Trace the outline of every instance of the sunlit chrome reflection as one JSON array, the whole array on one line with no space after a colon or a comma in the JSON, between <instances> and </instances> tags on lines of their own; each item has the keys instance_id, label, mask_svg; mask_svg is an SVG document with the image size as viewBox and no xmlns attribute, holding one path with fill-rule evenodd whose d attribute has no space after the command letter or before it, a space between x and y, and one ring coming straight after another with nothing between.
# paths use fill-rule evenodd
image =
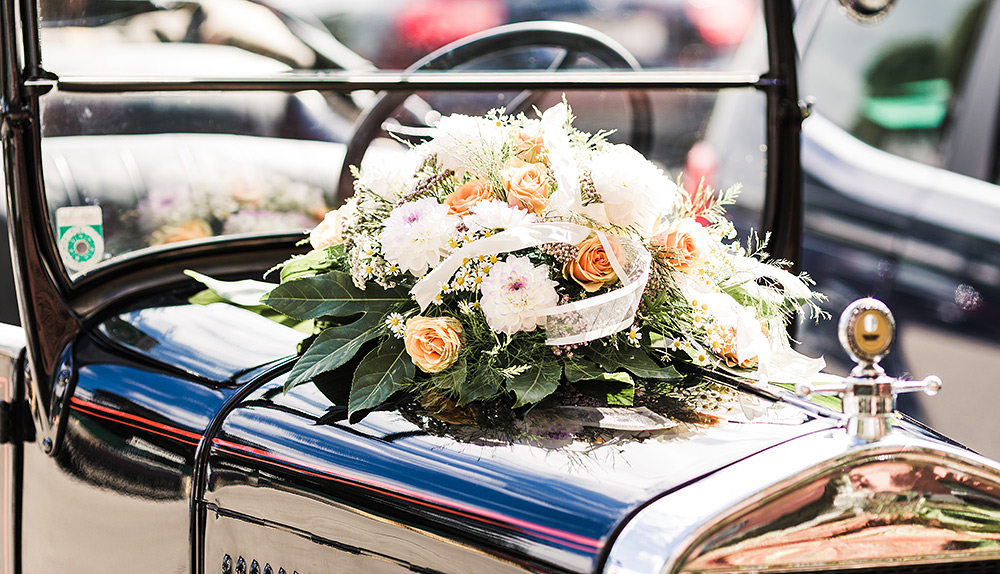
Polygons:
<instances>
[{"instance_id":1,"label":"sunlit chrome reflection","mask_svg":"<svg viewBox=\"0 0 1000 574\"><path fill-rule=\"evenodd\" d=\"M799 571L893 563L930 563L942 561L1000 559L1000 476L993 470L969 461L948 460L927 452L875 453L821 470L746 501L739 509L701 534L684 561L680 572L728 572L764 569L768 571Z\"/></svg>"}]
</instances>

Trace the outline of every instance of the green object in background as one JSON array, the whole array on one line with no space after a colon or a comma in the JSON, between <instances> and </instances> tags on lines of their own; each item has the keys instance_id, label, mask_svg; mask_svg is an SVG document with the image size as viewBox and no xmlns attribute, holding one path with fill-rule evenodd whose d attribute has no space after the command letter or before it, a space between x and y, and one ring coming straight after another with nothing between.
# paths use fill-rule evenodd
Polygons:
<instances>
[{"instance_id":1,"label":"green object in background","mask_svg":"<svg viewBox=\"0 0 1000 574\"><path fill-rule=\"evenodd\" d=\"M863 115L872 122L884 128L892 130L917 129L932 129L940 127L946 116L951 93L950 83L944 78L908 82L901 85L900 95L881 97L867 97L863 105Z\"/></svg>"}]
</instances>

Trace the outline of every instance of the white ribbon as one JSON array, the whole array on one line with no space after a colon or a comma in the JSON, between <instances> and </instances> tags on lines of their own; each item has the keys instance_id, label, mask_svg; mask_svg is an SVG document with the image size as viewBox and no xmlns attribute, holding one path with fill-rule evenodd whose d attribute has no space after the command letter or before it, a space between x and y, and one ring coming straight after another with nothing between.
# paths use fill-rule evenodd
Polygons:
<instances>
[{"instance_id":1,"label":"white ribbon","mask_svg":"<svg viewBox=\"0 0 1000 574\"><path fill-rule=\"evenodd\" d=\"M422 278L410 291L423 312L439 291L439 285L447 283L467 258L471 259L480 255L506 253L549 243L566 243L575 245L583 241L593 231L588 228L577 224L562 222L548 222L544 223L531 223L517 226L488 237L485 237L459 248Z\"/></svg>"},{"instance_id":2,"label":"white ribbon","mask_svg":"<svg viewBox=\"0 0 1000 574\"><path fill-rule=\"evenodd\" d=\"M552 335L545 342L550 345L563 345L587 342L616 333L628 328L632 323L648 279L651 256L642 244L630 239L618 238L626 261L620 260L605 233L597 230L597 235L614 270L622 284L618 289L577 301L540 310L538 314L547 318L545 328ZM464 262L480 255L506 253L549 243L566 243L577 246L595 230L581 225L565 222L545 222L524 224L478 240L459 248L421 279L410 291L424 312L443 284L447 283Z\"/></svg>"}]
</instances>

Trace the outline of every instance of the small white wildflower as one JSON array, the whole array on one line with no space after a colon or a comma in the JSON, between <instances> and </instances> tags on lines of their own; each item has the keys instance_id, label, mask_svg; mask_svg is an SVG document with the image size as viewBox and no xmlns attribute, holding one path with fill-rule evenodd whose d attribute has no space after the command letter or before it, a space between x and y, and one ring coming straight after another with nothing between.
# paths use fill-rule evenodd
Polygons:
<instances>
[{"instance_id":1,"label":"small white wildflower","mask_svg":"<svg viewBox=\"0 0 1000 574\"><path fill-rule=\"evenodd\" d=\"M405 332L405 322L402 315L398 313L391 313L387 317L385 322L391 333L396 337L402 339Z\"/></svg>"},{"instance_id":2,"label":"small white wildflower","mask_svg":"<svg viewBox=\"0 0 1000 574\"><path fill-rule=\"evenodd\" d=\"M627 334L628 343L635 347L639 347L641 340L641 334L634 323L630 328Z\"/></svg>"}]
</instances>

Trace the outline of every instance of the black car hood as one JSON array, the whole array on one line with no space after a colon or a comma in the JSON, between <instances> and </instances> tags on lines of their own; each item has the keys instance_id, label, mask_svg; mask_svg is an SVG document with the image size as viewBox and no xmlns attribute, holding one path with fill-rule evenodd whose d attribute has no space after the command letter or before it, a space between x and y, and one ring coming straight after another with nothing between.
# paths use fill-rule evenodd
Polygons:
<instances>
[{"instance_id":1,"label":"black car hood","mask_svg":"<svg viewBox=\"0 0 1000 574\"><path fill-rule=\"evenodd\" d=\"M376 540L400 529L454 541L504 559L568 571L595 571L617 531L632 514L652 500L761 451L803 435L831 428L831 421L811 419L787 404L749 421L739 405L752 409L753 397L739 397L730 421L708 427L686 424L647 440L613 440L601 443L516 440L510 437L486 437L474 429L449 433L397 406L376 410L352 425L327 386L308 383L285 393L282 385L301 334L230 305L170 305L122 313L101 324L100 331L107 337L184 378L225 389L215 407L214 422L205 429L203 441L209 444L203 502L217 512L298 532L309 539L375 553ZM766 482L769 477L747 477Z\"/></svg>"}]
</instances>

